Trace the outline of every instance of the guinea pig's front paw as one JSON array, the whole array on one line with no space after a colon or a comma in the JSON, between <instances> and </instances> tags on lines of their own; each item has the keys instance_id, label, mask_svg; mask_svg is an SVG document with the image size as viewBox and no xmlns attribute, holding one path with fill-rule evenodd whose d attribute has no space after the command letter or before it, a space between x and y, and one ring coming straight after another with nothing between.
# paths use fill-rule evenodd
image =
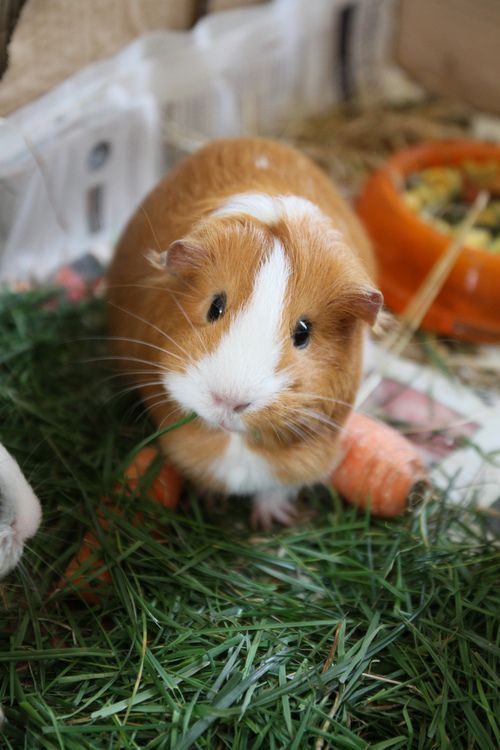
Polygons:
<instances>
[{"instance_id":1,"label":"guinea pig's front paw","mask_svg":"<svg viewBox=\"0 0 500 750\"><path fill-rule=\"evenodd\" d=\"M298 512L294 502L297 496L297 492L284 489L278 489L263 493L259 493L253 497L253 506L251 516L251 524L254 529L262 528L266 531L270 530L274 521L276 521L284 525L291 525L296 521Z\"/></svg>"}]
</instances>

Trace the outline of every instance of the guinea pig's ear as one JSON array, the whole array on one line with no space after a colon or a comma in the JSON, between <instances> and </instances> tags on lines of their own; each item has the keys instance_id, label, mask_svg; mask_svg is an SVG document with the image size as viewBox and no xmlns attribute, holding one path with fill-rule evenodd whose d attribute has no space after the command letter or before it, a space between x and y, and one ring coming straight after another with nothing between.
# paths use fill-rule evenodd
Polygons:
<instances>
[{"instance_id":1,"label":"guinea pig's ear","mask_svg":"<svg viewBox=\"0 0 500 750\"><path fill-rule=\"evenodd\" d=\"M349 307L352 314L356 317L361 319L371 327L375 325L379 313L383 304L383 294L378 290L369 286L363 286L355 289L353 293L349 297Z\"/></svg>"},{"instance_id":2,"label":"guinea pig's ear","mask_svg":"<svg viewBox=\"0 0 500 750\"><path fill-rule=\"evenodd\" d=\"M159 270L166 271L179 271L187 265L192 265L195 260L200 257L202 251L198 245L188 239L175 240L165 251L161 252L149 249L146 253L146 258L153 267Z\"/></svg>"}]
</instances>

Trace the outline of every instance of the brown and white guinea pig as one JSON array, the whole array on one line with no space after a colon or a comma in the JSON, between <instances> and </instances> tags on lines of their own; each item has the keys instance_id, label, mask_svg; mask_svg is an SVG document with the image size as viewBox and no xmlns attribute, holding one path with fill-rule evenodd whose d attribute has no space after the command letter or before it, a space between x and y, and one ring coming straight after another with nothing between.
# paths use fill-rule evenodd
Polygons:
<instances>
[{"instance_id":1,"label":"brown and white guinea pig","mask_svg":"<svg viewBox=\"0 0 500 750\"><path fill-rule=\"evenodd\" d=\"M246 138L215 141L177 165L146 199L130 221L118 245L108 278L109 328L114 340L115 354L137 386L156 424L161 427L193 411L197 419L161 437L162 450L175 466L203 490L231 495L253 495L253 523L268 528L273 520L288 524L295 515L293 501L301 487L326 479L336 463L340 430L354 402L360 379L363 327L374 323L383 299L373 282L374 267L369 243L356 217L322 171L300 152L269 140Z\"/></svg>"}]
</instances>

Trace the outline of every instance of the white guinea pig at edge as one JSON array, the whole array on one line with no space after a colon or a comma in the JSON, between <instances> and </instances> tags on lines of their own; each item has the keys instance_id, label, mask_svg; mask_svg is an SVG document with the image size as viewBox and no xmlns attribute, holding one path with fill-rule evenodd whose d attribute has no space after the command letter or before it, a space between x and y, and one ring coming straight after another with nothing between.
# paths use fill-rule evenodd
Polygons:
<instances>
[{"instance_id":1,"label":"white guinea pig at edge","mask_svg":"<svg viewBox=\"0 0 500 750\"><path fill-rule=\"evenodd\" d=\"M0 579L17 565L21 558L26 540L34 536L40 524L41 518L41 509L39 501L15 460L0 442Z\"/></svg>"},{"instance_id":2,"label":"white guinea pig at edge","mask_svg":"<svg viewBox=\"0 0 500 750\"><path fill-rule=\"evenodd\" d=\"M369 241L353 212L322 171L296 150L265 139L232 139L212 143L177 165L146 199L123 232L108 277L109 328L114 340L114 353L137 386L157 426L164 426L193 411L199 418L161 437L162 450L174 465L204 491L234 495L253 495L253 523L268 528L273 520L289 524L295 515L293 502L301 487L326 480L339 459L339 434L354 401L360 381L363 329L374 324L383 299L374 284L374 265Z\"/></svg>"}]
</instances>

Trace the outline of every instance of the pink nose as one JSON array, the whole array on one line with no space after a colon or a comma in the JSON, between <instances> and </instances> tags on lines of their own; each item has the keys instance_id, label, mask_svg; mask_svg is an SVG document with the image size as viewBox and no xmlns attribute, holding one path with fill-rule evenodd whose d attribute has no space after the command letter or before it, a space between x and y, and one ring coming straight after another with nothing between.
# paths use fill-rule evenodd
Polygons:
<instances>
[{"instance_id":1,"label":"pink nose","mask_svg":"<svg viewBox=\"0 0 500 750\"><path fill-rule=\"evenodd\" d=\"M234 412L239 414L246 410L250 406L250 402L239 402L235 400L212 393L212 398L215 405L223 407L229 409Z\"/></svg>"}]
</instances>

